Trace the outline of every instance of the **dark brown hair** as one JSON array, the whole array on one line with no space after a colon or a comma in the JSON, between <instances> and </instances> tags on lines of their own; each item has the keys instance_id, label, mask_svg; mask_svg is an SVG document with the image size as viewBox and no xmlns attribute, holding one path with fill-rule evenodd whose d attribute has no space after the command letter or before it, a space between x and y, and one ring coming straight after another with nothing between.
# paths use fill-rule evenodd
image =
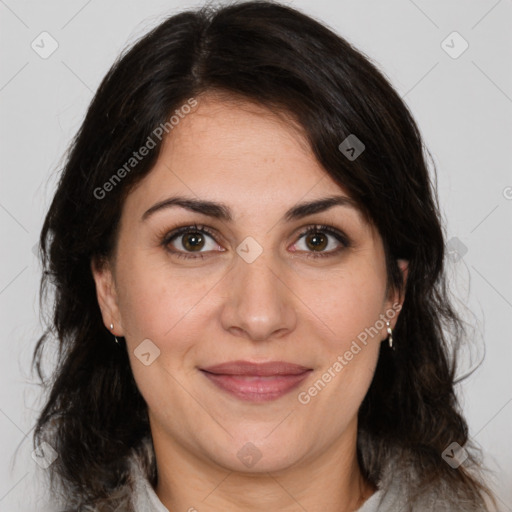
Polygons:
<instances>
[{"instance_id":1,"label":"dark brown hair","mask_svg":"<svg viewBox=\"0 0 512 512\"><path fill-rule=\"evenodd\" d=\"M47 299L50 284L54 295L51 319L34 352L34 365L49 394L34 431L34 446L45 440L59 453L50 469L53 485L60 483L67 496L66 506L74 510L115 510L121 502L120 493L127 481L129 454L140 450L149 433L147 407L134 381L125 347L115 345L101 318L90 267L92 258L109 258L114 251L122 204L132 187L150 172L160 151L160 142L104 194L99 191L178 107L203 94L216 91L234 98L244 98L291 117L301 126L315 155L327 173L350 193L381 234L385 250L389 287L399 289L403 278L395 260L402 258L410 261L405 300L394 333L396 352L382 344L374 379L359 411L358 452L362 471L369 480L378 484L388 463L399 456L418 469L418 492L442 482L480 507L486 488L470 468L478 465L468 444L468 429L454 393L456 358L451 356L463 337L464 328L448 297L444 267L444 237L435 188L429 176L422 139L408 108L370 59L324 25L291 8L273 2L253 1L214 8L210 6L169 17L122 54L102 80L71 147L39 239L44 270L40 299ZM467 462L454 471L441 457L443 450L455 440L471 454ZM57 366L46 378L41 364L43 349L52 336L58 340ZM350 161L337 147L352 133L366 145L363 154ZM148 461L148 479L156 481L156 467Z\"/></svg>"}]
</instances>

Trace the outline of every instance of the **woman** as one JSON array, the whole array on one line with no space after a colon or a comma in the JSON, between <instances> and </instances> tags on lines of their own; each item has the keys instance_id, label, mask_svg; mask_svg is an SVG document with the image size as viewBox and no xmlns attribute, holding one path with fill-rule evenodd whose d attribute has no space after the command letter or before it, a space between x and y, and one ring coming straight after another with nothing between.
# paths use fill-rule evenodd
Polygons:
<instances>
[{"instance_id":1,"label":"woman","mask_svg":"<svg viewBox=\"0 0 512 512\"><path fill-rule=\"evenodd\" d=\"M62 495L62 510L135 511L370 511L485 510L491 495L483 482L454 391L455 360L450 351L462 338L462 324L449 302L443 269L444 241L435 191L429 177L419 131L406 106L375 66L341 37L298 11L271 2L249 2L216 9L209 7L172 16L140 40L116 62L99 87L72 147L40 237L45 272L41 291L51 282L56 292L51 328L39 342L33 357L37 369L51 329L60 341L59 363L49 383L50 393L35 430L34 444L54 455L49 469L54 490Z\"/></svg>"}]
</instances>

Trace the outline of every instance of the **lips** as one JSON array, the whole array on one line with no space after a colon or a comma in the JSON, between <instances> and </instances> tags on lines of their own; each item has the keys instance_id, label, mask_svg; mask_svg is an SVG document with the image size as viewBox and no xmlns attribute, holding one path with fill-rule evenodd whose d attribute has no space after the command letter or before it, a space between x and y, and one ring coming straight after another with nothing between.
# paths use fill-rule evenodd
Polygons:
<instances>
[{"instance_id":1,"label":"lips","mask_svg":"<svg viewBox=\"0 0 512 512\"><path fill-rule=\"evenodd\" d=\"M296 364L280 361L261 363L253 363L245 361L234 361L199 369L215 386L242 400L257 402L274 400L283 396L291 391L310 375L312 369Z\"/></svg>"},{"instance_id":2,"label":"lips","mask_svg":"<svg viewBox=\"0 0 512 512\"><path fill-rule=\"evenodd\" d=\"M288 375L299 375L311 369L309 368L295 364L279 361L263 363L253 363L245 361L233 361L209 367L203 368L201 369L213 374L232 375L261 376Z\"/></svg>"}]
</instances>

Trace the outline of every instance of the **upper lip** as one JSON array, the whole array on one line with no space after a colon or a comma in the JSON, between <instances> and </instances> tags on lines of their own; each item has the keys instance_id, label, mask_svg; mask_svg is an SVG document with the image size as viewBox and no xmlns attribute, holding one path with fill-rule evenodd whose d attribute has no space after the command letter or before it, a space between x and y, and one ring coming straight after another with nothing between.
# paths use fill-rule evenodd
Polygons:
<instances>
[{"instance_id":1,"label":"upper lip","mask_svg":"<svg viewBox=\"0 0 512 512\"><path fill-rule=\"evenodd\" d=\"M199 369L212 373L224 375L240 375L261 376L284 375L298 375L312 369L300 365L282 361L276 361L260 363L237 360Z\"/></svg>"}]
</instances>

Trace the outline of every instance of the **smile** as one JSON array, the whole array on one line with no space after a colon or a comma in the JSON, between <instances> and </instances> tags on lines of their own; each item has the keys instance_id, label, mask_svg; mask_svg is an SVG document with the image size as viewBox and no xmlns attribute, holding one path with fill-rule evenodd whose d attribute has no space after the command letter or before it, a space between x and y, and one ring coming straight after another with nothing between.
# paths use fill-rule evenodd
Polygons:
<instances>
[{"instance_id":1,"label":"smile","mask_svg":"<svg viewBox=\"0 0 512 512\"><path fill-rule=\"evenodd\" d=\"M312 370L303 366L289 363L275 362L258 364L241 361L230 362L200 370L216 387L244 401L262 402L275 400L285 395L297 387L308 377Z\"/></svg>"}]
</instances>

